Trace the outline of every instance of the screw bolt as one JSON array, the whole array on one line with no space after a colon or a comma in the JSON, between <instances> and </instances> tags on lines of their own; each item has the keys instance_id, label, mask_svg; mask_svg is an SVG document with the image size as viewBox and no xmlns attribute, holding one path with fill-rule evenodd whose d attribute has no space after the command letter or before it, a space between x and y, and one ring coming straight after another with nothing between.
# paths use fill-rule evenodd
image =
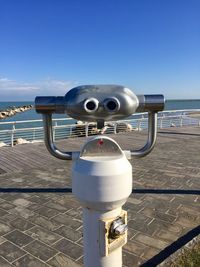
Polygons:
<instances>
[{"instance_id":1,"label":"screw bolt","mask_svg":"<svg viewBox=\"0 0 200 267\"><path fill-rule=\"evenodd\" d=\"M115 239L122 235L127 231L128 227L124 222L124 221L121 217L117 217L119 218L115 218L117 219L113 221L110 228L110 237L114 239Z\"/></svg>"}]
</instances>

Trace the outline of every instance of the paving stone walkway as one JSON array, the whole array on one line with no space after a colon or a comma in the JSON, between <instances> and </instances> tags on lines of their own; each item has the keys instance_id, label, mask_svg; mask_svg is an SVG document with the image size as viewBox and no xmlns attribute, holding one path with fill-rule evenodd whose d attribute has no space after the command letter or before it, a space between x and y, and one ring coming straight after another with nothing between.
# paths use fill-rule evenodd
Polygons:
<instances>
[{"instance_id":1,"label":"paving stone walkway","mask_svg":"<svg viewBox=\"0 0 200 267\"><path fill-rule=\"evenodd\" d=\"M58 160L51 156L42 143L19 145L15 147L0 147L0 266L5 267L17 266L22 267L77 267L83 266L82 218L81 206L71 193L71 181L70 174L71 162ZM128 242L123 249L123 261L124 267L133 267L142 265L186 233L200 224L200 204L198 192L200 192L200 128L173 128L159 132L157 145L151 154L144 158L130 160L133 167L133 192L124 207L128 212ZM125 149L140 147L144 143L145 133L118 134L112 137ZM78 150L85 139L77 138L58 142L59 146L69 150ZM49 193L48 189L58 188L60 192ZM68 192L62 193L61 188L69 188ZM42 188L48 192L35 191Z\"/></svg>"}]
</instances>

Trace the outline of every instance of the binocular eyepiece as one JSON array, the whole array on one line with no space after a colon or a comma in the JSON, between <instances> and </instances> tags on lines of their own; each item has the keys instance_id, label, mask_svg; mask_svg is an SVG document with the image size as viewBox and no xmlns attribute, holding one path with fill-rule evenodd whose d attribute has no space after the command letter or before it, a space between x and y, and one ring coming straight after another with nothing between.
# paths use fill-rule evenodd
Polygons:
<instances>
[{"instance_id":1,"label":"binocular eyepiece","mask_svg":"<svg viewBox=\"0 0 200 267\"><path fill-rule=\"evenodd\" d=\"M112 113L117 112L120 108L120 103L118 99L114 97L109 97L111 98L107 98L104 102L104 107L107 111L108 112Z\"/></svg>"},{"instance_id":2,"label":"binocular eyepiece","mask_svg":"<svg viewBox=\"0 0 200 267\"><path fill-rule=\"evenodd\" d=\"M120 103L118 99L113 97L111 98L112 97L105 99L105 101L103 103L104 110L108 112L109 113L113 113L119 110L120 106ZM96 111L99 107L99 101L95 98L89 98L84 101L84 110L89 113L92 113Z\"/></svg>"},{"instance_id":3,"label":"binocular eyepiece","mask_svg":"<svg viewBox=\"0 0 200 267\"><path fill-rule=\"evenodd\" d=\"M95 98L88 98L90 99L86 99L84 102L84 110L89 113L93 113L94 112L98 109L99 105L99 101Z\"/></svg>"}]
</instances>

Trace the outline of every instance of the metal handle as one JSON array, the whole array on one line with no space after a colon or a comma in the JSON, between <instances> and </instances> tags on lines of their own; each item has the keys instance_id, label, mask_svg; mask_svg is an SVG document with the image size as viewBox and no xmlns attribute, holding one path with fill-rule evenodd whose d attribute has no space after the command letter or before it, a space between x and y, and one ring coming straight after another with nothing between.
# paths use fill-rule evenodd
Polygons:
<instances>
[{"instance_id":1,"label":"metal handle","mask_svg":"<svg viewBox=\"0 0 200 267\"><path fill-rule=\"evenodd\" d=\"M72 160L72 152L65 152L58 149L54 143L53 139L52 120L52 114L43 114L44 132L44 136L45 144L49 152L54 156L60 159L65 160ZM130 151L131 157L140 158L138 157L143 157L149 154L152 150L153 149L156 142L157 132L157 113L155 112L149 112L148 115L148 136L147 143L140 149L136 150L132 150Z\"/></svg>"},{"instance_id":2,"label":"metal handle","mask_svg":"<svg viewBox=\"0 0 200 267\"><path fill-rule=\"evenodd\" d=\"M53 141L53 137L52 122L52 114L43 114L44 133L44 138L45 144L49 152L54 156L60 159L65 160L72 160L72 152L64 152L58 149L55 145Z\"/></svg>"},{"instance_id":3,"label":"metal handle","mask_svg":"<svg viewBox=\"0 0 200 267\"><path fill-rule=\"evenodd\" d=\"M147 143L141 149L135 150L131 150L131 157L143 157L150 153L152 149L153 149L156 142L157 132L157 112L149 112L148 115L148 136Z\"/></svg>"},{"instance_id":4,"label":"metal handle","mask_svg":"<svg viewBox=\"0 0 200 267\"><path fill-rule=\"evenodd\" d=\"M162 111L164 109L164 105L165 101L164 96L160 94L154 94L152 95L137 95L138 100L139 104L136 110L136 112L155 112Z\"/></svg>"}]
</instances>

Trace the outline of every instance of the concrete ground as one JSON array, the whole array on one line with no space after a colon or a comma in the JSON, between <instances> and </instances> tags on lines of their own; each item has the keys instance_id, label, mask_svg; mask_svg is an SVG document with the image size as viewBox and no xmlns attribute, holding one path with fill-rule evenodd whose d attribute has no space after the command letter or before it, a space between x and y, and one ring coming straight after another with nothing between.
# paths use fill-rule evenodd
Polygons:
<instances>
[{"instance_id":1,"label":"concrete ground","mask_svg":"<svg viewBox=\"0 0 200 267\"><path fill-rule=\"evenodd\" d=\"M69 267L83 266L82 220L80 205L71 192L71 162L56 159L49 154L42 143L37 143L0 148L0 266L7 267L15 266L24 267ZM133 167L133 193L123 208L128 211L128 242L123 249L123 261L124 267L143 266L155 266L187 241L200 232L199 226L200 222L200 203L199 199L200 189L200 128L173 128L165 130L159 132L156 146L152 153L141 159L132 159L131 163ZM146 136L144 132L135 132L126 134L123 133L113 136L123 149L137 148L144 144ZM75 138L58 142L59 147L69 150L79 150L85 139L81 138Z\"/></svg>"}]
</instances>

